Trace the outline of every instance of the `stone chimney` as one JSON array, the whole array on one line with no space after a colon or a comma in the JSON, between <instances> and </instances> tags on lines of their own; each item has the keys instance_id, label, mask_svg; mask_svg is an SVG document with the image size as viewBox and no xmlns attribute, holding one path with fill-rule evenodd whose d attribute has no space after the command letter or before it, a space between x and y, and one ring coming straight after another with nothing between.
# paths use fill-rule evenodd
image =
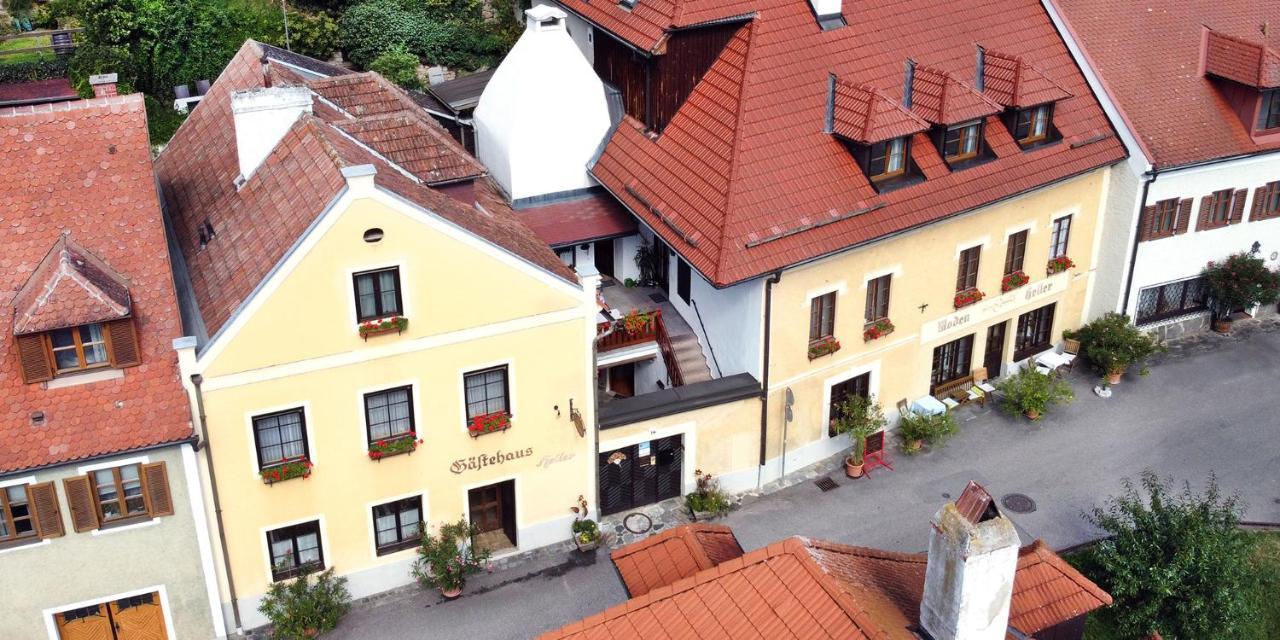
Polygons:
<instances>
[{"instance_id":1,"label":"stone chimney","mask_svg":"<svg viewBox=\"0 0 1280 640\"><path fill-rule=\"evenodd\" d=\"M117 90L118 74L114 73L91 75L89 78L89 83L93 90L95 98L109 97L117 95Z\"/></svg>"},{"instance_id":2,"label":"stone chimney","mask_svg":"<svg viewBox=\"0 0 1280 640\"><path fill-rule=\"evenodd\" d=\"M312 93L307 87L271 87L232 93L231 100L241 180L247 180L268 156L301 115L312 113Z\"/></svg>"},{"instance_id":3,"label":"stone chimney","mask_svg":"<svg viewBox=\"0 0 1280 640\"><path fill-rule=\"evenodd\" d=\"M944 505L933 518L925 582L920 611L920 624L933 640L1003 640L1006 636L1019 548L1019 538L1012 522L999 513L990 495L979 485L971 481L958 501Z\"/></svg>"}]
</instances>

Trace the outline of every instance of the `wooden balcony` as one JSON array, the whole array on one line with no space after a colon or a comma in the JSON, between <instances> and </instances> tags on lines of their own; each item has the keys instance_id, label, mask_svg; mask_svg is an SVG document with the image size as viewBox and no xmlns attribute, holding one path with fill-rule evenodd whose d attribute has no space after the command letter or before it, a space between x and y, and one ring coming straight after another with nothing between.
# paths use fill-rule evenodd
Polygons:
<instances>
[{"instance_id":1,"label":"wooden balcony","mask_svg":"<svg viewBox=\"0 0 1280 640\"><path fill-rule=\"evenodd\" d=\"M626 324L626 317L613 323L605 322L597 324L597 352L604 352L649 342L657 341L662 323L661 310L656 309L640 315L645 316L638 326L634 326L629 330ZM606 335L612 325L615 329Z\"/></svg>"}]
</instances>

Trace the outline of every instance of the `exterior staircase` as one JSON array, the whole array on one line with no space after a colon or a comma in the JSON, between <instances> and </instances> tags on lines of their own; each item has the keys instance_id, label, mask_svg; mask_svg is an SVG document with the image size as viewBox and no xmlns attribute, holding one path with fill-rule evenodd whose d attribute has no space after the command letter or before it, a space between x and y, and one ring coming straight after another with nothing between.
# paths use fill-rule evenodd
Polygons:
<instances>
[{"instance_id":1,"label":"exterior staircase","mask_svg":"<svg viewBox=\"0 0 1280 640\"><path fill-rule=\"evenodd\" d=\"M696 335L690 333L670 336L670 342L677 365L683 380L684 385L711 380L712 376L704 353Z\"/></svg>"}]
</instances>

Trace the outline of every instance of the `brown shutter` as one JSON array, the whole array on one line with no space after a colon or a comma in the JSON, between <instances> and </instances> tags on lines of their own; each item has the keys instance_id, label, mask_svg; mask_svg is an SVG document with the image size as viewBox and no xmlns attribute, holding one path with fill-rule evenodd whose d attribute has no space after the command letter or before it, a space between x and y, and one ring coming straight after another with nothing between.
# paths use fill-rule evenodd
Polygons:
<instances>
[{"instance_id":1,"label":"brown shutter","mask_svg":"<svg viewBox=\"0 0 1280 640\"><path fill-rule=\"evenodd\" d=\"M53 378L53 369L48 350L46 348L43 334L21 335L16 337L22 372L24 382L28 384L46 381Z\"/></svg>"},{"instance_id":2,"label":"brown shutter","mask_svg":"<svg viewBox=\"0 0 1280 640\"><path fill-rule=\"evenodd\" d=\"M64 490L70 510L73 528L77 532L90 531L99 527L98 512L93 498L91 485L88 476L77 476L63 479Z\"/></svg>"},{"instance_id":3,"label":"brown shutter","mask_svg":"<svg viewBox=\"0 0 1280 640\"><path fill-rule=\"evenodd\" d=\"M1243 212L1248 191L1247 189L1239 189L1234 192L1233 199L1232 208L1230 216L1230 223L1233 224L1243 221Z\"/></svg>"},{"instance_id":4,"label":"brown shutter","mask_svg":"<svg viewBox=\"0 0 1280 640\"><path fill-rule=\"evenodd\" d=\"M27 488L30 504L33 509L38 533L41 538L49 538L60 537L64 535L64 530L55 487L52 481L31 485Z\"/></svg>"},{"instance_id":5,"label":"brown shutter","mask_svg":"<svg viewBox=\"0 0 1280 640\"><path fill-rule=\"evenodd\" d=\"M1202 198L1196 228L1198 230L1204 230L1210 227L1210 217L1213 200L1213 196L1209 195Z\"/></svg>"},{"instance_id":6,"label":"brown shutter","mask_svg":"<svg viewBox=\"0 0 1280 640\"><path fill-rule=\"evenodd\" d=\"M1156 210L1155 205L1143 207L1139 223L1138 240L1143 241L1151 239L1153 235L1154 222Z\"/></svg>"},{"instance_id":7,"label":"brown shutter","mask_svg":"<svg viewBox=\"0 0 1280 640\"><path fill-rule=\"evenodd\" d=\"M1177 217L1175 233L1178 234L1184 233L1188 230L1193 199L1184 199L1180 201Z\"/></svg>"},{"instance_id":8,"label":"brown shutter","mask_svg":"<svg viewBox=\"0 0 1280 640\"><path fill-rule=\"evenodd\" d=\"M145 495L150 516L165 516L174 514L173 504L167 477L166 465L164 461L142 465L142 475Z\"/></svg>"},{"instance_id":9,"label":"brown shutter","mask_svg":"<svg viewBox=\"0 0 1280 640\"><path fill-rule=\"evenodd\" d=\"M127 318L106 323L107 341L111 358L111 366L118 368L138 366L141 362L137 338L132 318Z\"/></svg>"},{"instance_id":10,"label":"brown shutter","mask_svg":"<svg viewBox=\"0 0 1280 640\"><path fill-rule=\"evenodd\" d=\"M1263 205L1268 195L1268 186L1263 186L1254 190L1254 200L1251 208L1250 221L1256 221L1262 219Z\"/></svg>"}]
</instances>

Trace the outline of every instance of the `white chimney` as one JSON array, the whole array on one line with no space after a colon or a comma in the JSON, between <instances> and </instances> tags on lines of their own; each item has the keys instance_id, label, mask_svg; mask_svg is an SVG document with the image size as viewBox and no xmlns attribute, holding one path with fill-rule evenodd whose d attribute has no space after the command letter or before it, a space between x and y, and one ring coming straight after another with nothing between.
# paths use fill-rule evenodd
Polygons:
<instances>
[{"instance_id":1,"label":"white chimney","mask_svg":"<svg viewBox=\"0 0 1280 640\"><path fill-rule=\"evenodd\" d=\"M232 93L231 101L240 171L240 177L247 180L268 156L301 115L312 111L312 93L307 87L270 87Z\"/></svg>"},{"instance_id":2,"label":"white chimney","mask_svg":"<svg viewBox=\"0 0 1280 640\"><path fill-rule=\"evenodd\" d=\"M1011 599L1018 558L1019 538L1012 522L997 512L987 492L973 482L957 502L945 504L933 518L924 589L920 611L920 624L933 640L1002 640L1006 637Z\"/></svg>"},{"instance_id":3,"label":"white chimney","mask_svg":"<svg viewBox=\"0 0 1280 640\"><path fill-rule=\"evenodd\" d=\"M487 84L474 113L478 158L514 202L529 198L584 189L595 185L586 168L611 126L604 86L567 31L565 10L541 4L525 11L527 28Z\"/></svg>"},{"instance_id":4,"label":"white chimney","mask_svg":"<svg viewBox=\"0 0 1280 640\"><path fill-rule=\"evenodd\" d=\"M820 20L834 17L842 13L842 0L809 0L812 9L816 17Z\"/></svg>"}]
</instances>

